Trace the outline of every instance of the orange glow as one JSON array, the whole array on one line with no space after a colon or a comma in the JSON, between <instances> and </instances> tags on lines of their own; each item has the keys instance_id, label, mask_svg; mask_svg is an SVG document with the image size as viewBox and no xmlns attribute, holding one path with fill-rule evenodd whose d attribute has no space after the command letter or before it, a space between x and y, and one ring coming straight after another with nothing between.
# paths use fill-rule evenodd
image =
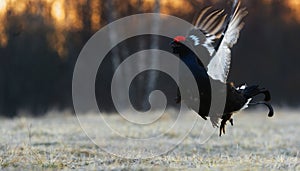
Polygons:
<instances>
[{"instance_id":1,"label":"orange glow","mask_svg":"<svg viewBox=\"0 0 300 171\"><path fill-rule=\"evenodd\" d=\"M26 1L12 0L10 0L9 3L9 5L12 6L10 7L14 9L14 11L13 9L14 13L18 14L22 14L26 9ZM16 4L18 5L15 5Z\"/></svg>"},{"instance_id":2,"label":"orange glow","mask_svg":"<svg viewBox=\"0 0 300 171\"><path fill-rule=\"evenodd\" d=\"M92 1L90 5L91 9L92 9L91 22L91 27L93 31L95 31L99 29L100 29L101 25L100 26L101 22L100 24L101 20L101 12L100 7L101 9L101 3L98 1Z\"/></svg>"},{"instance_id":3,"label":"orange glow","mask_svg":"<svg viewBox=\"0 0 300 171\"><path fill-rule=\"evenodd\" d=\"M65 23L66 29L73 30L82 30L83 28L83 24L81 19L82 19L79 15L76 9L77 5L76 3L71 3L67 8L68 13L67 11L66 19Z\"/></svg>"},{"instance_id":4,"label":"orange glow","mask_svg":"<svg viewBox=\"0 0 300 171\"><path fill-rule=\"evenodd\" d=\"M283 3L290 11L287 12L282 16L283 18L286 22L291 23L295 22L295 19L299 24L300 22L300 0L284 0ZM268 5L271 5L274 0L263 0L264 3Z\"/></svg>"},{"instance_id":5,"label":"orange glow","mask_svg":"<svg viewBox=\"0 0 300 171\"><path fill-rule=\"evenodd\" d=\"M5 47L7 44L8 40L7 36L1 28L0 29L0 46Z\"/></svg>"},{"instance_id":6,"label":"orange glow","mask_svg":"<svg viewBox=\"0 0 300 171\"><path fill-rule=\"evenodd\" d=\"M68 54L67 53L65 46L66 39L65 36L64 31L60 30L58 30L54 33L56 34L49 34L47 35L48 39L49 42L51 47L54 49L55 49L59 56L64 57Z\"/></svg>"},{"instance_id":7,"label":"orange glow","mask_svg":"<svg viewBox=\"0 0 300 171\"><path fill-rule=\"evenodd\" d=\"M2 0L0 2L0 15L3 15L6 11L7 2Z\"/></svg>"},{"instance_id":8,"label":"orange glow","mask_svg":"<svg viewBox=\"0 0 300 171\"><path fill-rule=\"evenodd\" d=\"M142 5L141 9L147 10L151 10L154 5L154 0L144 0L142 4L140 5ZM138 0L134 0L136 1L133 1L133 5L136 5L138 2Z\"/></svg>"},{"instance_id":9,"label":"orange glow","mask_svg":"<svg viewBox=\"0 0 300 171\"><path fill-rule=\"evenodd\" d=\"M2 1L2 0L0 2L0 18L1 24L5 25L5 19L4 19L6 11L7 6L7 2L6 1ZM5 47L7 44L7 35L5 33L5 29L6 31L5 27L0 27L0 45L1 47Z\"/></svg>"},{"instance_id":10,"label":"orange glow","mask_svg":"<svg viewBox=\"0 0 300 171\"><path fill-rule=\"evenodd\" d=\"M52 4L51 9L52 7L51 13L52 17L56 20L57 23L58 21L58 24L63 24L66 16L65 15L64 3L63 0L57 0Z\"/></svg>"},{"instance_id":11,"label":"orange glow","mask_svg":"<svg viewBox=\"0 0 300 171\"><path fill-rule=\"evenodd\" d=\"M299 23L300 21L300 0L287 0L286 2L287 8L288 6L291 11L291 16L290 16L285 19L290 20L292 19L290 18L295 18Z\"/></svg>"},{"instance_id":12,"label":"orange glow","mask_svg":"<svg viewBox=\"0 0 300 171\"><path fill-rule=\"evenodd\" d=\"M101 28L101 24L106 22L102 20L102 8L105 8L106 2L111 1L113 5L113 9L112 13L116 14L116 17L119 17L136 12L150 12L154 10L155 2L159 2L161 13L168 14L184 15L192 12L194 7L186 0L130 0L126 1L118 0L59 0L0 0L0 46L5 47L9 41L9 36L7 33L9 28L7 18L10 16L16 16L21 17L25 16L21 21L25 26L35 23L36 28L40 26L40 22L51 28L47 36L49 44L58 54L62 56L66 55L67 51L66 45L68 32L73 32L80 31L90 26L92 32L94 32ZM282 17L287 22L292 23L296 21L300 24L300 0L285 0L281 2L290 9ZM31 17L26 18L27 15L33 16L37 16L37 18L42 18L42 21L38 20L32 21ZM275 0L261 0L265 5L269 5ZM89 26L84 26L84 21L88 19L90 21ZM88 7L90 11L89 10L86 14L82 7ZM204 0L195 0L198 4L203 4ZM210 0L211 3L216 3L222 0ZM24 28L29 30L33 27ZM82 17L88 17L87 19Z\"/></svg>"},{"instance_id":13,"label":"orange glow","mask_svg":"<svg viewBox=\"0 0 300 171\"><path fill-rule=\"evenodd\" d=\"M178 13L182 13L186 14L184 13L189 13L189 11L192 11L192 7L188 2L187 4L186 0L160 0L161 6L161 13L168 14L174 13L174 12Z\"/></svg>"}]
</instances>

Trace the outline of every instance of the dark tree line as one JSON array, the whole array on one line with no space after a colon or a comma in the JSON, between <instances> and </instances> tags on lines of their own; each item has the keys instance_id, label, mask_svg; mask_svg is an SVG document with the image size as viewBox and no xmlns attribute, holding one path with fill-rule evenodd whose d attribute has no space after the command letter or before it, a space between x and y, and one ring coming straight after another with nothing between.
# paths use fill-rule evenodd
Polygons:
<instances>
[{"instance_id":1,"label":"dark tree line","mask_svg":"<svg viewBox=\"0 0 300 171\"><path fill-rule=\"evenodd\" d=\"M81 49L87 41L95 32L91 26L91 0L85 4L76 7L83 25L82 29L62 31L65 41L64 45L66 52L63 56L49 43L49 35L57 33L55 22L45 22L45 17L26 11L21 14L16 14L12 11L8 11L5 16L5 24L7 39L7 44L0 47L0 114L7 116L16 116L22 109L37 116L51 109L72 109L72 79L74 66ZM300 24L295 18L293 22L286 22L286 15L290 12L283 1L274 0L269 4L264 3L260 0L243 1L243 4L248 8L249 14L245 19L246 24L238 43L233 50L232 68L229 80L234 80L238 84L244 82L263 85L271 90L273 97L273 103L280 105L286 105L297 106L299 102L300 72L300 60L298 51L300 36ZM167 38L161 37L154 39L150 36L132 38L122 43L108 54L104 63L99 71L98 77L110 80L116 67L113 59L118 59L118 63L122 62L127 56L138 50L154 48L171 51L166 42L171 41ZM149 107L148 102L144 103L152 89L161 89L170 97L176 92L174 83L166 74L150 72L155 75L155 87L147 86L153 78L149 78L149 73L141 73L133 82L130 91L130 95L132 102L137 109L144 110ZM129 3L130 0L120 1L102 0L100 8L101 14L101 27L119 18L130 15L145 12L159 12L161 8L154 1L152 6L148 7L143 6L144 0L138 0L134 3ZM172 11L168 13L192 22L194 15L199 9L211 3L205 3L195 0L186 2L194 8L190 11L182 12L182 9ZM97 97L109 97L108 84L103 84L97 80L95 90ZM98 101L103 111L110 111L114 109L111 99ZM154 40L158 42L155 48L151 42ZM219 8L227 3L218 3ZM174 105L171 98L169 104ZM152 62L151 60L141 62Z\"/></svg>"}]
</instances>

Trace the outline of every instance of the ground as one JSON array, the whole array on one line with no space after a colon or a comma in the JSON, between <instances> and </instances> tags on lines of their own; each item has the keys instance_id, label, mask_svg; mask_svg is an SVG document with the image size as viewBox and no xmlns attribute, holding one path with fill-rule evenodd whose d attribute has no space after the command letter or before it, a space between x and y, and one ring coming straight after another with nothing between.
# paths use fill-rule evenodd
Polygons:
<instances>
[{"instance_id":1,"label":"ground","mask_svg":"<svg viewBox=\"0 0 300 171\"><path fill-rule=\"evenodd\" d=\"M31 170L50 169L85 169L89 170L110 169L131 169L194 168L202 170L300 170L300 130L300 116L298 110L285 110L277 109L274 118L268 118L266 111L260 110L241 112L234 117L234 126L227 125L225 135L219 138L217 129L213 129L209 121L195 120L191 118L183 119L178 122L179 128L166 132L164 126L175 121L177 117L167 116L160 118L159 125L147 126L143 129L126 126L125 121L114 115L103 115L104 119L113 127L115 126L129 135L133 138L155 134L155 132L165 133L158 140L153 139L151 144L143 143L145 149L141 150L140 146L131 146L119 135L102 131L100 146L95 145L86 135L79 125L76 116L65 113L56 114L52 112L46 116L38 118L26 117L19 117L12 119L0 118L0 169L26 169ZM88 114L83 117L92 129L105 130L102 125L96 122L100 115ZM182 130L193 125L193 129L189 132L183 141L179 141L186 132ZM164 154L153 157L149 154L156 155L159 150L169 149L169 151L160 151ZM206 129L202 128L207 122ZM106 152L114 152L115 155Z\"/></svg>"}]
</instances>

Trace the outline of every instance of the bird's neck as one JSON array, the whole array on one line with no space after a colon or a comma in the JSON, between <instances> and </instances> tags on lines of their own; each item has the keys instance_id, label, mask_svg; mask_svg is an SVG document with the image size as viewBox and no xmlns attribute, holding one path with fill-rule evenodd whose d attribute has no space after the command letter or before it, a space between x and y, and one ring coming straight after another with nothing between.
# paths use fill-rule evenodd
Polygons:
<instances>
[{"instance_id":1,"label":"bird's neck","mask_svg":"<svg viewBox=\"0 0 300 171\"><path fill-rule=\"evenodd\" d=\"M179 53L179 55L182 59L183 58L187 56L194 55L194 54L190 49L186 48L182 48Z\"/></svg>"},{"instance_id":2,"label":"bird's neck","mask_svg":"<svg viewBox=\"0 0 300 171\"><path fill-rule=\"evenodd\" d=\"M189 63L190 64L196 64L198 63L197 58L197 57L193 52L189 51L185 51L184 53L180 53L179 56L181 60L187 64Z\"/></svg>"}]
</instances>

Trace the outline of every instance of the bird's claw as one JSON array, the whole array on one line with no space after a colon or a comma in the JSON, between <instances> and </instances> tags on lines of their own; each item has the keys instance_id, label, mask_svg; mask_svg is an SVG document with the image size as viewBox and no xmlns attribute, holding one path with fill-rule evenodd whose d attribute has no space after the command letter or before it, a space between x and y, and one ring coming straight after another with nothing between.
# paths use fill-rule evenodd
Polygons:
<instances>
[{"instance_id":1,"label":"bird's claw","mask_svg":"<svg viewBox=\"0 0 300 171\"><path fill-rule=\"evenodd\" d=\"M232 117L229 121L233 127L233 120Z\"/></svg>"},{"instance_id":2,"label":"bird's claw","mask_svg":"<svg viewBox=\"0 0 300 171\"><path fill-rule=\"evenodd\" d=\"M222 134L222 133L225 134L225 129L226 123L228 120L233 127L233 119L231 118L229 119L224 119L221 121L220 130L219 136L223 135Z\"/></svg>"},{"instance_id":3,"label":"bird's claw","mask_svg":"<svg viewBox=\"0 0 300 171\"><path fill-rule=\"evenodd\" d=\"M222 133L225 134L225 128L226 122L222 122L220 126L220 131L219 136L223 135L222 134Z\"/></svg>"}]
</instances>

